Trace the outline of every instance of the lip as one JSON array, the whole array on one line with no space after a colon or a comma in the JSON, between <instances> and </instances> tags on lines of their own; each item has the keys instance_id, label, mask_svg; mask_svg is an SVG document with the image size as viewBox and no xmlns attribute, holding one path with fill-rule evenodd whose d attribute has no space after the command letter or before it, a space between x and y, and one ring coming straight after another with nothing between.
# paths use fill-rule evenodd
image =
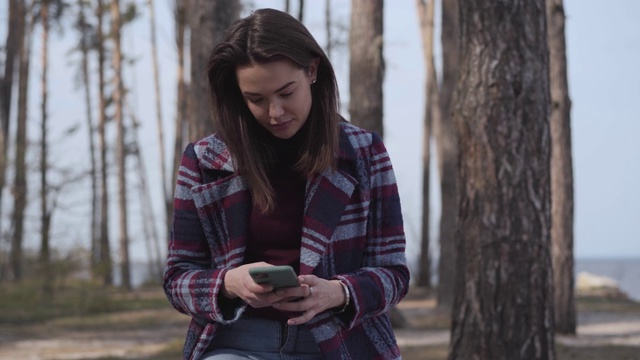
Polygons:
<instances>
[{"instance_id":1,"label":"lip","mask_svg":"<svg viewBox=\"0 0 640 360\"><path fill-rule=\"evenodd\" d=\"M274 130L278 131L286 129L293 121L294 120L290 120L286 121L273 124L270 124L270 127Z\"/></svg>"}]
</instances>

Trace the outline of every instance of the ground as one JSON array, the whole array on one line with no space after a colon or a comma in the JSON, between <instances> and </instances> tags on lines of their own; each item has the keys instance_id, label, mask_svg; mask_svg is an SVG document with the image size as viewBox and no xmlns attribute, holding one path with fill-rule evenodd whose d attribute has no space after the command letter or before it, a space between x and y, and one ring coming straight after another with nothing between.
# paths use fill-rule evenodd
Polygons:
<instances>
[{"instance_id":1,"label":"ground","mask_svg":"<svg viewBox=\"0 0 640 360\"><path fill-rule=\"evenodd\" d=\"M43 322L12 323L8 326L5 321L0 322L0 360L24 359L28 360L115 359L180 359L180 349L189 319L168 306L160 306L149 309L112 311L98 315L59 317ZM556 336L558 360L574 360L619 359L640 360L640 304L625 301L605 299L584 299L579 302L578 336ZM423 359L446 360L449 338L448 315L437 310L433 299L419 289L414 289L398 307L410 322L411 329L397 329L396 334L405 360ZM162 299L163 294L156 290L147 290L143 296Z\"/></svg>"}]
</instances>

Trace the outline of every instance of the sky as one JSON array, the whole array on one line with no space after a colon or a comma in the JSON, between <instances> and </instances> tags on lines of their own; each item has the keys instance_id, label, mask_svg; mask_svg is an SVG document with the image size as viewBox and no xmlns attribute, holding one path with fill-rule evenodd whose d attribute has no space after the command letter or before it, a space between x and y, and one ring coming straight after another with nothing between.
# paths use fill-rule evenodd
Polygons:
<instances>
[{"instance_id":1,"label":"sky","mask_svg":"<svg viewBox=\"0 0 640 360\"><path fill-rule=\"evenodd\" d=\"M605 3L593 0L565 0L567 49L570 95L572 102L572 128L575 187L575 257L580 258L611 257L640 257L639 235L636 229L640 219L640 142L635 138L640 132L640 120L637 109L640 98L640 24L635 17L640 11L640 2L633 0L613 0ZM403 208L409 260L416 259L420 234L422 171L422 128L425 72L414 0L387 0L385 4L384 25L386 74L384 88L384 108L385 142L394 165ZM58 167L74 171L86 170L89 166L83 95L74 81L77 56L69 53L76 35L68 28L63 32L53 30L50 40L49 112L51 159ZM145 1L137 1L144 9L142 18L123 30L123 50L135 61L125 67L125 82L131 89L127 107L141 122L139 133L154 211L158 220L162 214L158 146L150 55L149 26ZM89 182L67 185L60 197L60 207L54 215L54 245L71 247L88 244ZM172 139L175 108L176 55L173 40L174 29L169 0L156 2L163 116L165 139ZM39 141L40 101L40 33L37 29L33 42L31 79L29 129L32 142ZM144 259L146 252L138 196L142 192L137 179L130 179L130 225L132 245L132 259ZM324 1L307 1L304 22L320 44L325 44ZM348 119L348 51L346 46L332 55L340 87L344 114ZM335 22L348 26L350 1L332 0ZM30 216L27 226L37 226L38 202L35 183L31 188ZM439 208L436 181L432 181L431 224L438 224ZM284 0L253 0L255 7L283 8ZM115 248L117 230L115 201L111 207L112 239ZM69 136L64 135L64 130L79 124L81 129ZM6 3L0 6L0 22L6 22ZM6 39L6 25L0 24L0 39ZM347 41L347 33L335 30L334 34ZM131 175L137 171L137 165L131 160ZM171 156L168 143L164 153ZM30 244L37 245L37 238L32 238ZM36 156L34 152L30 157L35 163ZM115 182L110 190L115 194ZM53 182L60 177L52 175Z\"/></svg>"}]
</instances>

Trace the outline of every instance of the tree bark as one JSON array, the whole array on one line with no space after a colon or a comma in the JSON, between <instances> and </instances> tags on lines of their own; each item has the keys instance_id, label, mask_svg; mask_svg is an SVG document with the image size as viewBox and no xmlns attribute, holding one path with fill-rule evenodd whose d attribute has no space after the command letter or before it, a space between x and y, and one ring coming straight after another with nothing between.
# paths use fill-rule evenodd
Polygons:
<instances>
[{"instance_id":1,"label":"tree bark","mask_svg":"<svg viewBox=\"0 0 640 360\"><path fill-rule=\"evenodd\" d=\"M100 243L99 264L94 274L101 277L104 285L112 285L113 281L112 260L110 252L109 231L109 209L108 172L107 155L106 132L106 106L105 83L104 77L105 73L104 65L105 63L105 43L103 33L103 16L104 6L102 0L98 0L97 5L97 14L98 24L96 38L97 38L99 78L98 84L99 98L98 126L99 140L101 188L100 218Z\"/></svg>"},{"instance_id":2,"label":"tree bark","mask_svg":"<svg viewBox=\"0 0 640 360\"><path fill-rule=\"evenodd\" d=\"M121 285L124 289L131 290L131 280L129 256L129 246L127 216L126 166L125 134L123 110L123 104L124 88L122 83L122 79L121 64L122 66L120 35L121 24L119 0L112 0L110 9L111 11L111 32L114 47L112 57L112 62L114 70L114 85L113 100L115 107L115 113L114 117L116 124L116 158L118 169L118 197L119 219L119 248Z\"/></svg>"},{"instance_id":3,"label":"tree bark","mask_svg":"<svg viewBox=\"0 0 640 360\"><path fill-rule=\"evenodd\" d=\"M383 0L352 0L351 15L351 26L349 38L350 54L350 96L349 111L352 123L364 128L378 133L383 137L383 87L384 71L383 48Z\"/></svg>"},{"instance_id":4,"label":"tree bark","mask_svg":"<svg viewBox=\"0 0 640 360\"><path fill-rule=\"evenodd\" d=\"M574 297L574 265L573 242L574 208L573 185L573 169L571 147L571 103L568 86L565 34L565 14L562 0L547 0L546 7L547 11L548 27L551 109L550 123L551 129L551 209L552 213L551 230L552 260L554 275L554 299L556 331L563 334L576 334L576 313Z\"/></svg>"},{"instance_id":5,"label":"tree bark","mask_svg":"<svg viewBox=\"0 0 640 360\"><path fill-rule=\"evenodd\" d=\"M553 291L550 252L551 205L550 184L549 73L544 0L489 2L482 0L460 1L461 51L460 79L456 88L454 116L460 149L459 182L460 195L459 230L457 234L458 266L449 359L528 359L554 359Z\"/></svg>"},{"instance_id":6,"label":"tree bark","mask_svg":"<svg viewBox=\"0 0 640 360\"><path fill-rule=\"evenodd\" d=\"M24 216L26 205L27 184L26 177L26 164L27 136L28 88L30 65L31 35L32 36L34 21L31 11L32 5L27 5L23 3L22 3L20 20L24 23L24 33L19 46L20 51L19 68L17 127L16 131L15 156L14 205L14 210L12 216L13 229L10 262L14 280L20 282L23 277L22 265L23 259L22 244L23 246Z\"/></svg>"},{"instance_id":7,"label":"tree bark","mask_svg":"<svg viewBox=\"0 0 640 360\"><path fill-rule=\"evenodd\" d=\"M453 304L453 291L456 270L455 233L457 227L458 205L457 182L457 167L458 151L453 120L451 113L451 99L457 79L460 53L459 46L458 0L447 0L442 2L442 81L439 94L441 113L439 120L434 125L434 129L437 148L441 195L441 212L439 234L440 250L438 268L437 306L443 309L450 309Z\"/></svg>"},{"instance_id":8,"label":"tree bark","mask_svg":"<svg viewBox=\"0 0 640 360\"><path fill-rule=\"evenodd\" d=\"M190 141L196 141L214 132L214 127L211 115L208 84L206 73L206 69L209 57L213 49L223 38L224 32L239 15L241 6L238 0L220 0L216 1L204 0L193 0L189 5L190 14L189 19L191 38L190 48L191 58L190 112L190 127L189 135Z\"/></svg>"}]
</instances>

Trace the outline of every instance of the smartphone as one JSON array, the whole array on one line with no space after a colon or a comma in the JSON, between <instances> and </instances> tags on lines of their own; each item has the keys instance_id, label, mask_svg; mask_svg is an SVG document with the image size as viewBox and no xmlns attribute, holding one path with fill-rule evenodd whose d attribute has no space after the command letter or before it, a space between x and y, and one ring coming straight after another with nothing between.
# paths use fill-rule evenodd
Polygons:
<instances>
[{"instance_id":1,"label":"smartphone","mask_svg":"<svg viewBox=\"0 0 640 360\"><path fill-rule=\"evenodd\" d=\"M286 265L282 266L270 266L249 268L249 274L257 284L271 284L275 289L285 287L294 287L299 286L296 273L291 266Z\"/></svg>"}]
</instances>

